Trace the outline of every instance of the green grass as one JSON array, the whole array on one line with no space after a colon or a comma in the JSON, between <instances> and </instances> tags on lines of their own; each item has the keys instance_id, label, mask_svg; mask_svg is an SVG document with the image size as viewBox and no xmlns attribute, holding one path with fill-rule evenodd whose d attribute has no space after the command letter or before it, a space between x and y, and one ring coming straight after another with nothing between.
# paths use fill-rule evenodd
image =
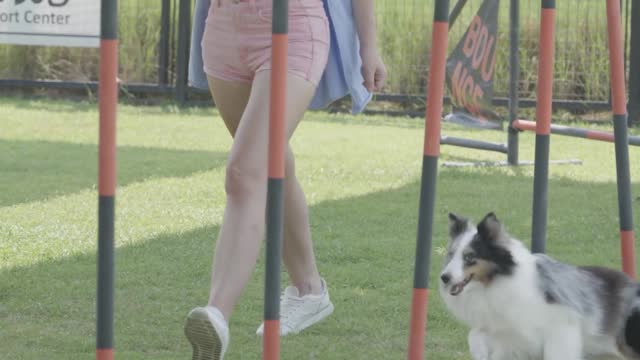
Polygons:
<instances>
[{"instance_id":1,"label":"green grass","mask_svg":"<svg viewBox=\"0 0 640 360\"><path fill-rule=\"evenodd\" d=\"M299 178L306 191L320 269L329 284L336 311L329 319L300 335L282 340L282 359L400 359L405 357L413 268L424 125L420 119L364 117L310 113L291 142L296 153ZM96 104L6 99L0 99L3 120L0 129L0 355L1 359L86 359L93 356L95 323L97 111ZM116 208L116 352L119 359L187 359L191 351L182 334L183 318L192 307L206 302L212 254L224 206L223 176L230 138L215 110L120 106L118 122L119 168ZM585 162L579 166L550 166L548 253L570 263L619 266L618 234L614 152L612 144L553 136L551 159L578 158ZM431 279L435 285L447 231L446 213L451 210L478 219L489 211L495 211L514 235L527 240L530 233L532 167L455 169L440 167L434 227L434 252ZM262 258L231 321L232 340L229 359L258 359L262 345L254 333L262 318L263 262ZM431 360L468 360L465 328L446 313L435 288L430 299L427 352ZM502 155L442 146L442 160L504 160ZM631 156L636 229L640 212L640 150L631 148ZM502 142L507 136L502 132L475 131L445 125L443 133ZM521 135L521 159L533 159L533 135Z\"/></svg>"}]
</instances>

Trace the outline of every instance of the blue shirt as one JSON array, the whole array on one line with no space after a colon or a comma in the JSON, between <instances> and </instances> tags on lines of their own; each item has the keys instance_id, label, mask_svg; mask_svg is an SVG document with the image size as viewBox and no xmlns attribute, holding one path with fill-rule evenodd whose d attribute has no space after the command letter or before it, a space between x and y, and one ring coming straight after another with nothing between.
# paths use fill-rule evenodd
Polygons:
<instances>
[{"instance_id":1,"label":"blue shirt","mask_svg":"<svg viewBox=\"0 0 640 360\"><path fill-rule=\"evenodd\" d=\"M326 67L310 105L309 109L323 109L333 102L347 95L351 95L352 105L351 110L353 114L362 112L373 96L364 86L361 71L362 62L359 53L359 43L351 0L322 0L330 23L330 40L331 44ZM203 67L201 43L205 27L205 23L211 0L197 0L195 10L191 41L191 45L189 69L189 81L192 86L202 89L209 89Z\"/></svg>"}]
</instances>

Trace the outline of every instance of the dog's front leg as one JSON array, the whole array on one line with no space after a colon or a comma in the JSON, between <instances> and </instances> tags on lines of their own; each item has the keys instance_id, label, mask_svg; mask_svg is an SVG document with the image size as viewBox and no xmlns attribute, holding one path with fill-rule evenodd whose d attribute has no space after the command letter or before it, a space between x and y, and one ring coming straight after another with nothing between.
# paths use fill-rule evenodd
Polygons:
<instances>
[{"instance_id":1,"label":"dog's front leg","mask_svg":"<svg viewBox=\"0 0 640 360\"><path fill-rule=\"evenodd\" d=\"M582 340L580 330L578 327L570 326L561 326L563 327L558 327L549 332L545 338L544 347L544 360L582 360Z\"/></svg>"},{"instance_id":2,"label":"dog's front leg","mask_svg":"<svg viewBox=\"0 0 640 360\"><path fill-rule=\"evenodd\" d=\"M490 349L489 338L487 334L483 331L479 329L475 328L469 332L468 339L469 349L473 360L490 360L489 353L490 355Z\"/></svg>"}]
</instances>

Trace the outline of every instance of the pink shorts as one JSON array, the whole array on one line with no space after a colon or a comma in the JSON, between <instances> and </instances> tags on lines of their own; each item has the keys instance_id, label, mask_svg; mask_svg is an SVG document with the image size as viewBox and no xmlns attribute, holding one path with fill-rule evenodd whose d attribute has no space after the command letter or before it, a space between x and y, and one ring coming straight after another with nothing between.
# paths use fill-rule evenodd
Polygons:
<instances>
[{"instance_id":1,"label":"pink shorts","mask_svg":"<svg viewBox=\"0 0 640 360\"><path fill-rule=\"evenodd\" d=\"M272 0L212 0L202 41L204 70L208 76L227 81L250 83L257 72L270 69L271 55L271 38ZM318 84L326 66L329 50L329 26L322 0L289 0L288 72L301 77L316 85Z\"/></svg>"}]
</instances>

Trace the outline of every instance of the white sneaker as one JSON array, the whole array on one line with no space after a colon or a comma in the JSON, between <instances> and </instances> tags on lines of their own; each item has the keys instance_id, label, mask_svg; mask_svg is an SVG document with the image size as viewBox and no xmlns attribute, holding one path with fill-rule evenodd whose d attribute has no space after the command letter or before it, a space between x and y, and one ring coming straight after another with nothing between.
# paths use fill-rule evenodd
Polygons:
<instances>
[{"instance_id":1,"label":"white sneaker","mask_svg":"<svg viewBox=\"0 0 640 360\"><path fill-rule=\"evenodd\" d=\"M325 281L322 279L323 293L318 295L310 294L299 298L299 291L296 287L292 286L287 287L281 298L280 305L280 335L283 336L290 334L296 334L308 327L322 320L331 314L335 306L331 303ZM264 332L264 324L263 322L257 330L257 335L262 336Z\"/></svg>"},{"instance_id":2,"label":"white sneaker","mask_svg":"<svg viewBox=\"0 0 640 360\"><path fill-rule=\"evenodd\" d=\"M222 314L217 308L208 306L209 307L198 307L193 309L188 315L184 327L185 334L193 349L193 353L192 360L223 360L229 343L229 331L227 323Z\"/></svg>"}]
</instances>

